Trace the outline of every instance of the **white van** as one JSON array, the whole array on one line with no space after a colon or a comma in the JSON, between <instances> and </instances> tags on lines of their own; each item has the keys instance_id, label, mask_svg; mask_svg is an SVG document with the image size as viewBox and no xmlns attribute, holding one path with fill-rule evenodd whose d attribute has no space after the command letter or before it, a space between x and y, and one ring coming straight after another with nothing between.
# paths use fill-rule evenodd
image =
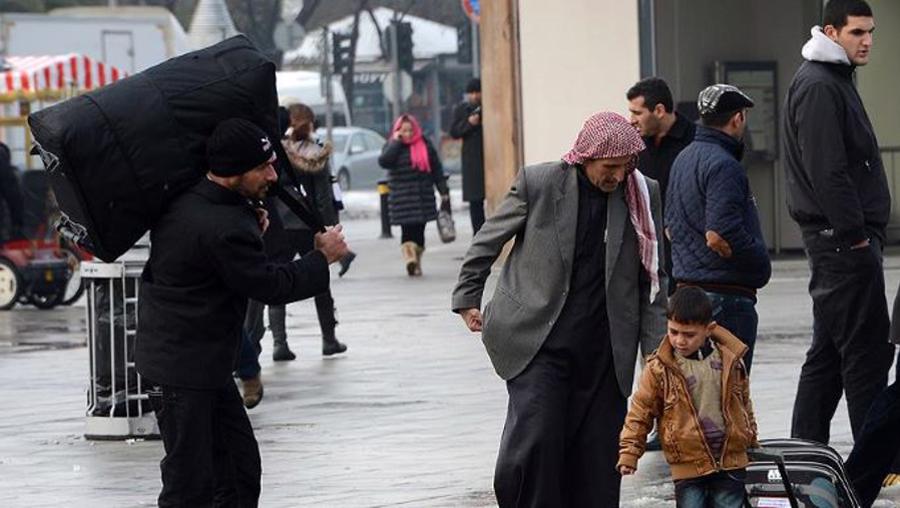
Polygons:
<instances>
[{"instance_id":1,"label":"white van","mask_svg":"<svg viewBox=\"0 0 900 508\"><path fill-rule=\"evenodd\" d=\"M320 73L309 71L278 71L276 75L276 86L280 105L287 106L293 103L302 103L310 107L316 115L318 125L325 126L324 118L326 111L326 100ZM333 114L334 126L343 126L352 125L349 109L340 80L336 75L332 79L333 103Z\"/></svg>"}]
</instances>

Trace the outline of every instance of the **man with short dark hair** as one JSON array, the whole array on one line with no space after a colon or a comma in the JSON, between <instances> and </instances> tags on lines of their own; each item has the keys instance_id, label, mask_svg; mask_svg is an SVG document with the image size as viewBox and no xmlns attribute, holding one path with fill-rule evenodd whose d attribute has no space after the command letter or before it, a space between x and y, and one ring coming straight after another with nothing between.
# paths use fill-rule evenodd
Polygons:
<instances>
[{"instance_id":1,"label":"man with short dark hair","mask_svg":"<svg viewBox=\"0 0 900 508\"><path fill-rule=\"evenodd\" d=\"M453 120L450 129L450 135L456 139L462 139L462 166L463 200L469 203L471 222L474 234L478 232L485 221L484 202L485 195L483 141L481 103L481 83L479 78L472 78L466 86L466 100L457 105L454 111Z\"/></svg>"},{"instance_id":2,"label":"man with short dark hair","mask_svg":"<svg viewBox=\"0 0 900 508\"><path fill-rule=\"evenodd\" d=\"M675 111L671 92L666 82L657 76L643 79L630 88L626 94L631 124L638 128L647 148L639 154L638 166L645 175L656 180L660 184L664 209L671 166L678 154L694 140L696 126L681 114Z\"/></svg>"},{"instance_id":3,"label":"man with short dark hair","mask_svg":"<svg viewBox=\"0 0 900 508\"><path fill-rule=\"evenodd\" d=\"M289 263L272 263L266 258L261 237L268 224L267 214L258 204L278 178L272 165L276 157L269 137L250 121L235 118L220 122L207 143L209 171L202 180L171 202L151 230L151 251L140 284L140 319L135 348L135 365L150 389L150 400L156 414L166 454L160 465L163 485L158 501L161 507L216 506L257 507L259 497L261 469L258 445L232 375L242 336L242 325L249 297L268 304L287 303L319 294L329 288L329 264L337 261L347 252L340 226L316 235L316 251Z\"/></svg>"},{"instance_id":4,"label":"man with short dark hair","mask_svg":"<svg viewBox=\"0 0 900 508\"><path fill-rule=\"evenodd\" d=\"M868 63L875 23L870 6L863 0L831 0L825 7L823 28L813 27L811 39L802 47L804 60L788 88L782 125L789 212L800 227L812 271L809 290L813 303L813 339L801 372L794 406L792 436L829 443L831 421L841 396L845 393L853 436L856 440L873 399L886 386L887 374L893 359L893 348L888 342L889 324L881 252L891 209L891 199L875 133L854 83L855 69Z\"/></svg>"},{"instance_id":5,"label":"man with short dark hair","mask_svg":"<svg viewBox=\"0 0 900 508\"><path fill-rule=\"evenodd\" d=\"M771 274L771 265L761 228L756 205L745 170L740 162L744 151L743 138L747 121L747 109L753 107L753 101L736 87L717 83L699 93L698 104L702 124L697 130L694 140L676 159L672 167L665 214L667 235L671 236L674 279L678 285L698 286L706 291L714 307L713 319L747 345L749 349L742 359L749 374L757 334L758 316L755 308L757 291L767 283Z\"/></svg>"}]
</instances>

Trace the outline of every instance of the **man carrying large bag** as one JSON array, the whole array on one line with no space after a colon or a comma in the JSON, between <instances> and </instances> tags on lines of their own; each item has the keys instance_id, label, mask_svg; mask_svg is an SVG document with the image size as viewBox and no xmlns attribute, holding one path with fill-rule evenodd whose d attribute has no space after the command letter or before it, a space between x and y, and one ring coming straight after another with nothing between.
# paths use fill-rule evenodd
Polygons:
<instances>
[{"instance_id":1,"label":"man carrying large bag","mask_svg":"<svg viewBox=\"0 0 900 508\"><path fill-rule=\"evenodd\" d=\"M64 227L72 237L87 244L98 258L112 262L150 228L152 250L140 284L139 319L134 361L149 390L167 455L161 463L163 486L158 505L166 507L258 506L261 470L258 446L231 374L240 344L242 323L249 297L267 303L285 303L313 296L329 288L329 265L348 253L339 225L325 232L312 216L317 251L290 263L272 263L266 258L261 237L269 218L256 205L269 191L281 196L273 163L277 159L275 67L242 35L164 63L109 86L35 113L28 119L64 218ZM303 214L304 204L294 200L291 209Z\"/></svg>"},{"instance_id":2,"label":"man carrying large bag","mask_svg":"<svg viewBox=\"0 0 900 508\"><path fill-rule=\"evenodd\" d=\"M241 398L231 375L240 343L243 319L249 298L269 304L284 304L328 291L329 281L328 265L341 259L347 252L340 226L315 236L317 250L296 261L275 264L266 258L261 237L269 219L247 202L264 198L268 187L278 180L272 164L275 159L271 140L257 127L247 120L230 119L220 123L209 140L208 150L211 169L206 178L175 200L151 230L151 255L142 279L136 357L137 369L154 388L151 398L167 453L161 464L163 487L159 500L160 506L207 506L215 499L216 506L256 506L260 490L260 463L258 447Z\"/></svg>"}]
</instances>

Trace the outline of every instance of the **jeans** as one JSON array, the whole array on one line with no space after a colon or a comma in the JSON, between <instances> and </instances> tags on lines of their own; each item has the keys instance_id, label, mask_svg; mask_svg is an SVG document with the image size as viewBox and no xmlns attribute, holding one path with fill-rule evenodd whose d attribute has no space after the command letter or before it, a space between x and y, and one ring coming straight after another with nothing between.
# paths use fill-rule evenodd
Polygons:
<instances>
[{"instance_id":1,"label":"jeans","mask_svg":"<svg viewBox=\"0 0 900 508\"><path fill-rule=\"evenodd\" d=\"M241 349L239 353L237 369L238 377L242 380L252 379L258 377L261 369L258 359L259 352L258 345L251 340L246 331L242 333Z\"/></svg>"},{"instance_id":2,"label":"jeans","mask_svg":"<svg viewBox=\"0 0 900 508\"><path fill-rule=\"evenodd\" d=\"M743 358L748 374L751 368L755 343L757 337L758 315L755 309L755 301L752 297L730 294L716 293L707 291L707 295L710 299L713 309L713 319L747 345L749 349Z\"/></svg>"},{"instance_id":3,"label":"jeans","mask_svg":"<svg viewBox=\"0 0 900 508\"><path fill-rule=\"evenodd\" d=\"M816 233L805 233L804 238L811 270L809 290L813 303L813 338L800 374L793 414L791 437L808 439L827 444L830 438L831 420L841 398L845 394L854 441L858 439L867 413L873 401L885 387L893 357L893 347L888 341L890 322L888 314L880 243L873 238L871 247L852 250L833 239Z\"/></svg>"},{"instance_id":4,"label":"jeans","mask_svg":"<svg viewBox=\"0 0 900 508\"><path fill-rule=\"evenodd\" d=\"M744 486L745 472L742 468L741 470L725 471L711 474L702 477L675 481L676 508L742 508L746 494Z\"/></svg>"}]
</instances>

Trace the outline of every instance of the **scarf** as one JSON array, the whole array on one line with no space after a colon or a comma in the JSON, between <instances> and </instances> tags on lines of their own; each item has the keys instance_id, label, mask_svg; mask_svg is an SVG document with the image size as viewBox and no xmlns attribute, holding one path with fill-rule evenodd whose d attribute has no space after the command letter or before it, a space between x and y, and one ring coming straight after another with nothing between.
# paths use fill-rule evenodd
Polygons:
<instances>
[{"instance_id":1,"label":"scarf","mask_svg":"<svg viewBox=\"0 0 900 508\"><path fill-rule=\"evenodd\" d=\"M628 156L635 156L646 147L638 132L624 117L612 112L600 112L588 118L581 129L571 150L563 156L563 160L570 164L582 164L587 160ZM627 175L625 187L625 196L631 222L638 238L641 263L651 282L650 301L654 301L660 289L659 270L658 241L650 203L649 189L645 177L637 168Z\"/></svg>"},{"instance_id":2,"label":"scarf","mask_svg":"<svg viewBox=\"0 0 900 508\"><path fill-rule=\"evenodd\" d=\"M392 132L397 132L400 128L403 122L409 122L413 130L413 138L408 142L403 141L409 148L412 167L417 170L424 173L431 173L431 167L427 146L420 126L417 120L411 115L406 114L401 116L395 121Z\"/></svg>"}]
</instances>

